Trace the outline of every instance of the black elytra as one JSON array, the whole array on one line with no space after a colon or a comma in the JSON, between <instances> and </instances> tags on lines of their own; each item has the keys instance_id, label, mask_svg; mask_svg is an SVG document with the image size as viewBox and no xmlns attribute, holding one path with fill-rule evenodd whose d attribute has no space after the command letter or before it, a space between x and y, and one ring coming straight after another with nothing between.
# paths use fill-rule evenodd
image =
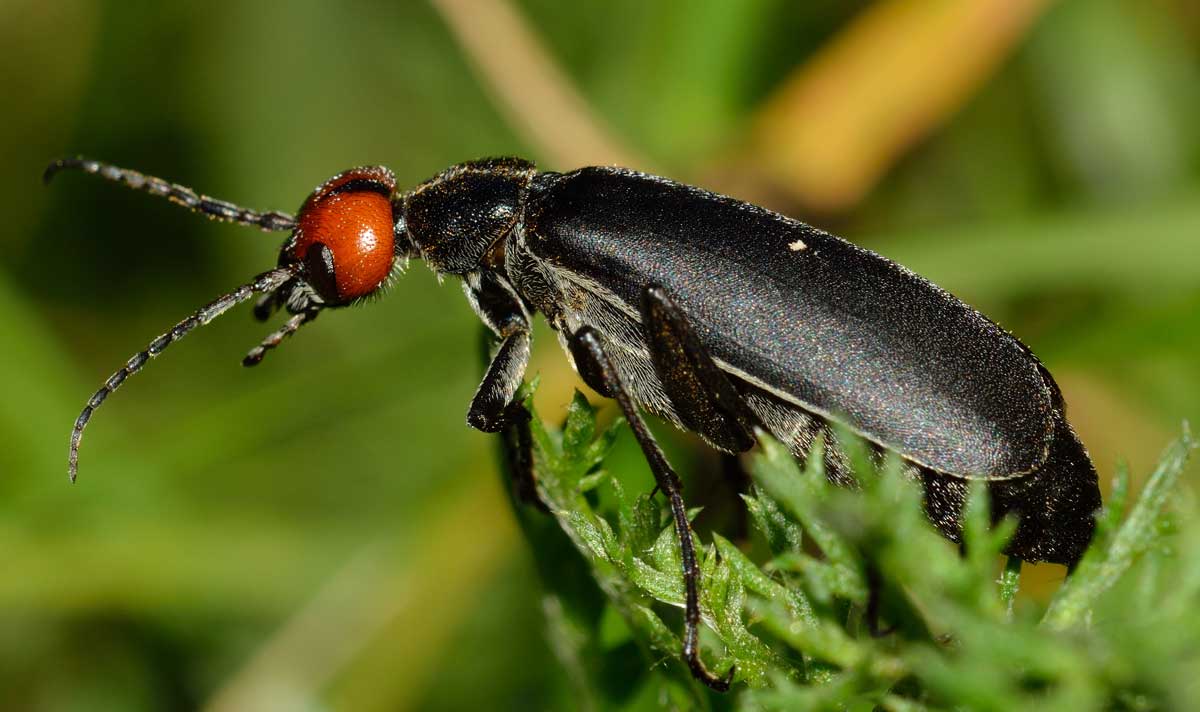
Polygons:
<instances>
[{"instance_id":1,"label":"black elytra","mask_svg":"<svg viewBox=\"0 0 1200 712\"><path fill-rule=\"evenodd\" d=\"M318 187L296 215L248 210L136 172L82 159L56 161L45 174L75 168L170 199L211 218L291 233L281 250L278 266L195 312L133 357L90 398L72 433L69 471L74 479L81 433L96 407L130 375L184 334L256 294L255 316L263 320L280 308L293 316L244 359L251 366L324 309L357 303L379 290L413 258L424 260L436 273L461 276L466 298L495 340L490 363L468 410L469 426L503 434L511 447L528 448L527 415L515 400L530 357L532 314L542 313L583 379L600 393L618 401L669 503L679 540L687 596L683 656L695 676L716 689L728 689L733 671L719 678L706 670L698 653L698 569L678 479L638 412L647 411L697 434L725 453L751 449L756 428L765 429L803 459L818 436L826 439L829 477L840 484L849 478L832 426L845 426L879 448L895 452L925 488L928 517L946 537L961 537L961 514L970 480L987 481L995 518L1014 513L1020 522L1006 553L1020 559L1074 565L1092 538L1100 498L1095 467L1065 417L1065 405L1050 373L1019 340L950 294L903 267L811 226L756 206L665 179L621 168L589 167L566 173L542 172L520 158L497 158L459 164L407 191L396 190L391 172L381 167L352 168ZM529 466L528 453L514 453L509 461Z\"/></svg>"}]
</instances>

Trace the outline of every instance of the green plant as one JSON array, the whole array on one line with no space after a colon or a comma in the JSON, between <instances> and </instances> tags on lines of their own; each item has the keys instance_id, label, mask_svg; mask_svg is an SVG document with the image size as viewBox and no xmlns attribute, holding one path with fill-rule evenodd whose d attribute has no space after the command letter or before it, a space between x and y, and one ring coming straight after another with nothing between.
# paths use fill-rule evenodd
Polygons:
<instances>
[{"instance_id":1,"label":"green plant","mask_svg":"<svg viewBox=\"0 0 1200 712\"><path fill-rule=\"evenodd\" d=\"M742 709L886 710L1139 709L1183 708L1195 697L1200 661L1200 527L1172 514L1167 506L1194 442L1187 430L1167 450L1135 501L1129 503L1129 474L1122 468L1100 518L1096 539L1079 566L1044 606L1016 597L1021 562L999 560L1013 522L990 527L985 489L977 487L968 503L961 549L939 536L922 514L920 486L904 477L894 457L877 464L860 445L851 445L860 491L833 488L824 476L819 455L798 466L783 446L766 438L752 460L753 488L744 498L755 536L738 546L716 532L700 546L703 573L704 655L712 670L737 665L735 694L715 697L692 680L678 658L678 609L684 600L677 547L664 507L650 494L632 495L603 465L622 420L597 431L595 410L577 393L561 430L548 427L535 415L532 430L540 494L554 517L518 510L549 589L545 603L552 647L574 683L577 706L588 709L634 706L640 701L684 709L736 706ZM883 616L896 630L887 636L871 637L864 620L869 574L881 582Z\"/></svg>"}]
</instances>

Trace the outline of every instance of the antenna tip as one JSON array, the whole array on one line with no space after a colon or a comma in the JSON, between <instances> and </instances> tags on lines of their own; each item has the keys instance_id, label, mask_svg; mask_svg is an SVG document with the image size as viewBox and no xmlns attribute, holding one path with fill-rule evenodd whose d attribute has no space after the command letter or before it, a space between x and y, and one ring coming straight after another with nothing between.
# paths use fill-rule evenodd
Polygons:
<instances>
[{"instance_id":1,"label":"antenna tip","mask_svg":"<svg viewBox=\"0 0 1200 712\"><path fill-rule=\"evenodd\" d=\"M42 175L42 181L44 185L48 185L56 174L63 169L84 168L87 163L83 158L64 158L53 161L46 167ZM90 168L88 172L93 172Z\"/></svg>"},{"instance_id":2,"label":"antenna tip","mask_svg":"<svg viewBox=\"0 0 1200 712\"><path fill-rule=\"evenodd\" d=\"M57 159L49 164L43 172L42 177L43 185L48 185L57 173L61 170L70 166L72 159Z\"/></svg>"},{"instance_id":3,"label":"antenna tip","mask_svg":"<svg viewBox=\"0 0 1200 712\"><path fill-rule=\"evenodd\" d=\"M76 421L70 438L68 462L68 477L73 484L76 480L78 467L79 448L82 438L83 430L91 416L95 406L89 401L89 405L85 407ZM93 402L98 396L93 396Z\"/></svg>"},{"instance_id":4,"label":"antenna tip","mask_svg":"<svg viewBox=\"0 0 1200 712\"><path fill-rule=\"evenodd\" d=\"M42 175L42 179L43 185L49 185L56 173L64 167L64 161L60 159L50 163L45 169Z\"/></svg>"}]
</instances>

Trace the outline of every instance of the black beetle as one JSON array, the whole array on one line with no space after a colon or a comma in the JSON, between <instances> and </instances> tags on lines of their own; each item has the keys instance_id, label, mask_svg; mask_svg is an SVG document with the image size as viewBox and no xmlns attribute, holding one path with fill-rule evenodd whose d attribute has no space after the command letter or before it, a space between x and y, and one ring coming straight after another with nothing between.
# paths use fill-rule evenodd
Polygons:
<instances>
[{"instance_id":1,"label":"black beetle","mask_svg":"<svg viewBox=\"0 0 1200 712\"><path fill-rule=\"evenodd\" d=\"M496 338L496 351L468 411L468 424L487 433L524 428L528 414L514 400L529 358L531 314L542 312L586 383L618 402L670 503L680 546L686 590L684 657L695 676L717 689L727 689L731 676L715 677L705 669L698 652L697 566L678 480L638 412L642 408L698 434L719 450L736 454L754 446L754 427L763 427L802 458L819 435L827 440L828 473L837 482L849 477L830 424L841 423L881 449L895 451L924 484L929 517L948 538L957 539L968 480L987 480L996 516L1016 514L1020 525L1006 552L1025 560L1075 564L1093 536L1094 514L1101 504L1095 469L1065 417L1063 399L1051 375L1024 344L962 302L909 270L830 234L765 209L668 180L620 168L590 167L567 173L539 172L525 159L499 158L459 164L406 192L398 192L391 171L381 167L352 168L316 188L297 214L254 212L139 173L83 159L58 160L47 168L45 179L64 168L78 169L162 196L212 218L292 233L281 249L278 266L194 313L134 356L91 397L72 430L69 471L74 480L81 434L94 409L130 375L184 334L256 294L260 320L282 307L294 316L246 356L250 366L323 309L352 304L374 293L413 258L423 259L437 273L461 276L468 302Z\"/></svg>"}]
</instances>

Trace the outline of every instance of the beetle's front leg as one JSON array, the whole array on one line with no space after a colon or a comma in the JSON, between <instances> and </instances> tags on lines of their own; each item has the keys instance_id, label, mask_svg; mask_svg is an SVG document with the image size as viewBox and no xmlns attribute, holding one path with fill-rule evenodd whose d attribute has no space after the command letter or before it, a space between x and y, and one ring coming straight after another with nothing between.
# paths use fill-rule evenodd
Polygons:
<instances>
[{"instance_id":1,"label":"beetle's front leg","mask_svg":"<svg viewBox=\"0 0 1200 712\"><path fill-rule=\"evenodd\" d=\"M686 508L681 495L681 483L638 411L636 406L607 355L599 337L594 330L585 326L577 331L570 339L572 355L580 372L589 371L601 380L607 392L616 400L629 424L650 466L658 486L668 499L680 548L685 591L685 626L683 648L683 657L695 677L717 691L727 691L735 671L732 667L724 677L718 677L709 672L701 660L698 640L700 617L698 591L700 574Z\"/></svg>"},{"instance_id":2,"label":"beetle's front leg","mask_svg":"<svg viewBox=\"0 0 1200 712\"><path fill-rule=\"evenodd\" d=\"M499 347L492 356L481 383L472 401L467 418L468 425L484 432L500 432L507 423L506 415L509 411L524 375L530 357L530 318L524 305L506 280L494 271L468 273L463 282L465 294L474 311L499 341Z\"/></svg>"},{"instance_id":3,"label":"beetle's front leg","mask_svg":"<svg viewBox=\"0 0 1200 712\"><path fill-rule=\"evenodd\" d=\"M529 316L520 300L507 282L493 274L469 274L464 281L464 291L472 307L485 325L480 351L486 364L485 373L469 408L467 421L470 426L482 431L499 433L506 467L518 501L545 509L537 495L529 427L530 413L515 398L527 366L530 353Z\"/></svg>"},{"instance_id":4,"label":"beetle's front leg","mask_svg":"<svg viewBox=\"0 0 1200 712\"><path fill-rule=\"evenodd\" d=\"M499 348L491 361L471 403L467 417L467 425L484 432L500 432L515 418L520 419L519 411L523 412L524 408L513 400L521 384L530 354L530 337L528 331L518 331L502 339Z\"/></svg>"}]
</instances>

